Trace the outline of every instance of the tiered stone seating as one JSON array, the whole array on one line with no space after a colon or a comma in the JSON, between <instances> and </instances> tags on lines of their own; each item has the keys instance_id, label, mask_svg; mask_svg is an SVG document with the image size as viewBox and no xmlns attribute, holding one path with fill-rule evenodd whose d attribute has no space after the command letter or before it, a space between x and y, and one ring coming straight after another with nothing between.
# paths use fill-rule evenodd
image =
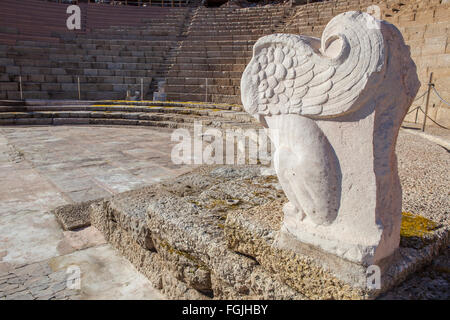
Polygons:
<instances>
[{"instance_id":1,"label":"tiered stone seating","mask_svg":"<svg viewBox=\"0 0 450 320\"><path fill-rule=\"evenodd\" d=\"M208 101L232 103L240 103L240 79L246 65L251 57L252 46L259 37L276 32L277 28L282 25L287 11L282 7L270 7L264 8L233 9L229 8L198 8L188 29L187 36L181 45L175 63L169 71L166 82L167 99L181 101Z\"/></svg>"},{"instance_id":2,"label":"tiered stone seating","mask_svg":"<svg viewBox=\"0 0 450 320\"><path fill-rule=\"evenodd\" d=\"M373 0L341 0L337 1L330 1L318 2L297 6L293 9L293 13L287 20L281 31L284 33L301 34L318 37L321 37L324 28L329 21L335 16L347 11L367 11L367 8L372 5L377 5L381 1Z\"/></svg>"},{"instance_id":3,"label":"tiered stone seating","mask_svg":"<svg viewBox=\"0 0 450 320\"><path fill-rule=\"evenodd\" d=\"M56 37L58 33L64 33L68 32L66 25L66 20L68 16L66 12L67 5L59 5L55 3L44 1L29 0L23 1L5 0L0 2L0 43L7 44L14 44L18 41L24 40L28 40L48 42L58 42L60 38Z\"/></svg>"},{"instance_id":4,"label":"tiered stone seating","mask_svg":"<svg viewBox=\"0 0 450 320\"><path fill-rule=\"evenodd\" d=\"M240 77L251 56L253 43L261 36L277 32L311 35L320 37L324 27L332 17L345 11L354 10L366 11L370 5L379 5L383 18L398 26L411 48L412 55L417 65L422 87L419 93L425 92L430 72L434 72L434 82L444 98L450 97L448 28L450 13L449 4L441 0L341 0L317 2L295 6L291 8L278 6L241 9L231 8L190 8L118 6L94 4L82 4L83 26L82 31L70 32L65 28L66 5L36 0L3 0L0 4L0 99L19 99L18 78L22 75L24 98L59 99L78 99L77 82L80 77L82 99L123 99L127 90L140 90L140 80L144 80L145 93L150 93L155 87L155 80L166 80L166 90L169 100L240 103ZM430 107L430 116L442 123L441 119L449 119L449 108L432 95ZM444 120L445 126L449 120Z\"/></svg>"},{"instance_id":5,"label":"tiered stone seating","mask_svg":"<svg viewBox=\"0 0 450 320\"><path fill-rule=\"evenodd\" d=\"M252 55L252 47L256 40L262 36L277 32L312 35L320 37L327 22L334 16L340 13L351 10L366 10L368 6L378 3L374 0L346 0L342 1L330 1L318 2L297 6L293 8L285 7L262 7L242 9L224 8L199 8L194 16L188 31L187 37L182 44L174 66L169 70L166 89L169 99L173 100L206 101L240 103L240 79L243 72Z\"/></svg>"},{"instance_id":6,"label":"tiered stone seating","mask_svg":"<svg viewBox=\"0 0 450 320\"><path fill-rule=\"evenodd\" d=\"M0 99L20 99L19 84L19 75L22 79L23 98L28 99L78 99L78 80L80 81L81 99L93 100L100 99L118 99L125 98L127 89L132 92L140 91L141 78L144 84L144 94L148 93L152 79L164 76L170 64L165 61L167 55L177 43L177 38L183 30L184 22L190 8L169 8L101 5L95 4L81 6L84 22L82 31L69 32L66 27L66 5L42 1L28 0L19 2L6 0L1 3L2 8L0 16L8 14L9 20L0 22L0 53ZM47 28L39 25L28 28L31 17L38 17L42 24L48 21ZM16 27L18 34L7 34L3 31L12 26ZM47 38L36 35L36 31L41 33L41 28L49 32L41 34ZM10 22L15 19L15 23Z\"/></svg>"},{"instance_id":7,"label":"tiered stone seating","mask_svg":"<svg viewBox=\"0 0 450 320\"><path fill-rule=\"evenodd\" d=\"M109 101L89 102L85 101L78 104L65 104L61 101L44 102L30 101L25 104L9 101L0 101L0 125L65 125L70 124L97 125L133 125L192 129L195 122L200 123L206 128L211 127L225 129L259 128L259 124L247 113L242 111L240 107L227 104L181 103L145 101Z\"/></svg>"}]
</instances>

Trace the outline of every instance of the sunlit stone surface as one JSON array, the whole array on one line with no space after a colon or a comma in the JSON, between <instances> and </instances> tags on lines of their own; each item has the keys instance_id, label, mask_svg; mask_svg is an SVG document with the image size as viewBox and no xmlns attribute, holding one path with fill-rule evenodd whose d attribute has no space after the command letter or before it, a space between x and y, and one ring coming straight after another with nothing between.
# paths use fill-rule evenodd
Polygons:
<instances>
[{"instance_id":1,"label":"sunlit stone surface","mask_svg":"<svg viewBox=\"0 0 450 320\"><path fill-rule=\"evenodd\" d=\"M277 245L291 247L293 239L365 266L379 263L384 258L391 256L399 245L401 217L401 188L398 177L395 145L400 125L419 88L415 65L400 33L396 27L384 21L378 21L368 14L359 12L348 12L337 16L327 24L321 39L295 35L276 34L260 38L254 46L253 57L243 74L241 82L242 100L245 110L256 117L266 127L276 148L274 159L275 168L281 184L289 200L284 209L284 219Z\"/></svg>"}]
</instances>

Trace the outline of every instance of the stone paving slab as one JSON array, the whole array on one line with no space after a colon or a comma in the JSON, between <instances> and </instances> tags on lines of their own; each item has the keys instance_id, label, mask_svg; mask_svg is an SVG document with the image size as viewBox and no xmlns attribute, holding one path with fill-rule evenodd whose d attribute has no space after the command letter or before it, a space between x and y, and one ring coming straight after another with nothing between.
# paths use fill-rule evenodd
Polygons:
<instances>
[{"instance_id":1,"label":"stone paving slab","mask_svg":"<svg viewBox=\"0 0 450 320\"><path fill-rule=\"evenodd\" d=\"M81 280L79 294L81 299L112 299L116 300L123 299L163 299L164 297L152 287L148 280L141 274L137 272L131 264L116 251L108 245L103 245L88 249L74 252L73 254L57 257L49 260L49 264L55 271L66 270L71 266L79 266L81 273Z\"/></svg>"},{"instance_id":2,"label":"stone paving slab","mask_svg":"<svg viewBox=\"0 0 450 320\"><path fill-rule=\"evenodd\" d=\"M74 253L30 264L19 265L8 273L0 273L0 300L58 300L99 299L160 299L165 298L155 290L144 276L137 273L130 263L122 257L108 245L103 245L92 248L74 252Z\"/></svg>"},{"instance_id":3,"label":"stone paving slab","mask_svg":"<svg viewBox=\"0 0 450 320\"><path fill-rule=\"evenodd\" d=\"M8 273L0 274L0 300L26 300L43 299L47 300L52 299L75 299L79 298L79 290L67 289L67 281L66 270L53 271L47 261L30 264L21 265Z\"/></svg>"},{"instance_id":4,"label":"stone paving slab","mask_svg":"<svg viewBox=\"0 0 450 320\"><path fill-rule=\"evenodd\" d=\"M4 127L0 129L0 226L0 299L98 299L102 298L121 299L139 298L148 299L158 299L162 297L128 262L113 252L95 228L87 228L75 231L63 231L51 210L61 206L102 198L149 184L188 171L188 167L173 166L170 160L170 130L127 127L106 127L58 126L54 127ZM63 288L57 273L65 274L64 266L69 262L82 265L83 274L89 283L79 292L70 292ZM15 273L25 267L43 269L41 273L28 272L26 276L20 277ZM50 262L61 267L48 269ZM127 150L140 150L133 154Z\"/></svg>"},{"instance_id":5,"label":"stone paving slab","mask_svg":"<svg viewBox=\"0 0 450 320\"><path fill-rule=\"evenodd\" d=\"M63 234L52 213L28 209L22 202L21 206L14 207L20 211L9 214L0 214L0 251L7 252L0 261L0 264L13 265L30 263L47 259L59 254L57 249L59 244L63 238ZM14 206L12 202L6 203L2 202L2 207L6 205ZM33 201L27 204L33 206ZM24 201L28 201L25 197Z\"/></svg>"}]
</instances>

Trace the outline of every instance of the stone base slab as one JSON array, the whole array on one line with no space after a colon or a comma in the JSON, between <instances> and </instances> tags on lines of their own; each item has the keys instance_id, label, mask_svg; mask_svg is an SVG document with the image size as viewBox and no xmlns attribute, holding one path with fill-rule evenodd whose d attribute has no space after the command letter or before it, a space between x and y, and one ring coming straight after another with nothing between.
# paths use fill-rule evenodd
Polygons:
<instances>
[{"instance_id":1,"label":"stone base slab","mask_svg":"<svg viewBox=\"0 0 450 320\"><path fill-rule=\"evenodd\" d=\"M262 166L210 166L200 167L189 173L148 187L120 194L108 199L93 203L90 208L91 223L103 233L106 240L116 248L159 289L169 298L180 299L371 299L400 282L407 276L430 261L448 241L448 227L438 226L425 236L410 240L402 238L402 246L393 258L392 267L382 269L382 286L380 290L369 290L364 286L366 268L315 248L306 246L280 231L283 216L282 207L286 200L276 177L270 169Z\"/></svg>"},{"instance_id":2,"label":"stone base slab","mask_svg":"<svg viewBox=\"0 0 450 320\"><path fill-rule=\"evenodd\" d=\"M98 200L90 200L92 201L81 202L83 203L70 204L58 207L53 210L52 211L56 218L58 222L64 230L74 230L90 226L90 211L89 206L95 201L100 201Z\"/></svg>"},{"instance_id":3,"label":"stone base slab","mask_svg":"<svg viewBox=\"0 0 450 320\"><path fill-rule=\"evenodd\" d=\"M233 212L228 215L225 227L225 231L228 241L228 246L234 250L255 258L265 269L277 274L289 285L298 290L310 299L367 299L374 298L380 294L387 291L404 280L410 275L432 261L435 256L449 244L448 227L440 226L423 237L410 237L402 236L401 246L394 255L382 261L380 268L380 289L367 289L367 267L341 258L323 251L319 248L300 242L290 234L280 231L283 217L283 201L274 201L250 210Z\"/></svg>"}]
</instances>

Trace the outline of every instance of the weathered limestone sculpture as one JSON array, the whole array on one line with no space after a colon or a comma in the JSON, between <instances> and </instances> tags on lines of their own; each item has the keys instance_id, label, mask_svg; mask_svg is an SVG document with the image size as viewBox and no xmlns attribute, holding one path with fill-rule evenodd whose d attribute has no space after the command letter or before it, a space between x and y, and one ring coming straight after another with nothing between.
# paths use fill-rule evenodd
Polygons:
<instances>
[{"instance_id":1,"label":"weathered limestone sculpture","mask_svg":"<svg viewBox=\"0 0 450 320\"><path fill-rule=\"evenodd\" d=\"M254 46L252 59L243 74L241 82L242 100L245 110L256 117L269 131L269 135L275 146L274 165L281 184L289 200L284 209L284 218L281 233L352 262L367 266L377 264L383 259L392 255L399 245L401 218L401 188L398 177L395 145L400 125L419 88L415 65L400 32L392 25L361 12L347 12L332 19L326 27L321 39L297 35L275 34L260 38ZM282 235L278 244L283 245Z\"/></svg>"}]
</instances>

